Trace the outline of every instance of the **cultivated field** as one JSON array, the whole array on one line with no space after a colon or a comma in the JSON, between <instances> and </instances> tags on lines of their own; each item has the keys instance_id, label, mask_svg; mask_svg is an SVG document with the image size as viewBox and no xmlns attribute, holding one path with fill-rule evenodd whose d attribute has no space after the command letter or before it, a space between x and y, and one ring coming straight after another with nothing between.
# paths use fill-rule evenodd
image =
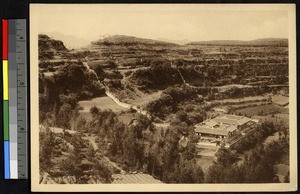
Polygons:
<instances>
[{"instance_id":1,"label":"cultivated field","mask_svg":"<svg viewBox=\"0 0 300 194\"><path fill-rule=\"evenodd\" d=\"M117 104L110 98L106 96L104 97L98 97L91 100L81 101L78 102L80 106L84 107L82 108L84 109L80 111L83 112L89 112L91 107L95 106L101 109L102 110L106 110L110 109L115 112L121 112L119 111L129 110L125 108L120 106Z\"/></svg>"},{"instance_id":2,"label":"cultivated field","mask_svg":"<svg viewBox=\"0 0 300 194\"><path fill-rule=\"evenodd\" d=\"M270 104L266 105L258 106L254 107L250 107L236 110L233 112L238 115L246 115L250 117L258 115L259 116L263 116L272 114L283 113L288 113L288 109L277 106L273 104Z\"/></svg>"},{"instance_id":3,"label":"cultivated field","mask_svg":"<svg viewBox=\"0 0 300 194\"><path fill-rule=\"evenodd\" d=\"M209 102L213 103L219 103L223 104L232 103L238 103L258 101L262 101L267 99L267 95L263 95L259 96L252 96L240 98L234 98L233 100L233 98L218 100L213 100Z\"/></svg>"},{"instance_id":4,"label":"cultivated field","mask_svg":"<svg viewBox=\"0 0 300 194\"><path fill-rule=\"evenodd\" d=\"M279 105L283 106L288 104L289 102L289 97L280 95L274 95L272 98L272 102Z\"/></svg>"}]
</instances>

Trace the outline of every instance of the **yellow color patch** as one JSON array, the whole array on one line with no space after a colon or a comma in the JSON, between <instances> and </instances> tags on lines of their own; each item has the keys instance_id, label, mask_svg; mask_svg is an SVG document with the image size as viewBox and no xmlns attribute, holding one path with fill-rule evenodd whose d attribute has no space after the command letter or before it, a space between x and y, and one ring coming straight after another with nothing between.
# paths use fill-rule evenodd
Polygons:
<instances>
[{"instance_id":1,"label":"yellow color patch","mask_svg":"<svg viewBox=\"0 0 300 194\"><path fill-rule=\"evenodd\" d=\"M3 60L2 66L3 68L3 100L8 100L8 62L7 60Z\"/></svg>"}]
</instances>

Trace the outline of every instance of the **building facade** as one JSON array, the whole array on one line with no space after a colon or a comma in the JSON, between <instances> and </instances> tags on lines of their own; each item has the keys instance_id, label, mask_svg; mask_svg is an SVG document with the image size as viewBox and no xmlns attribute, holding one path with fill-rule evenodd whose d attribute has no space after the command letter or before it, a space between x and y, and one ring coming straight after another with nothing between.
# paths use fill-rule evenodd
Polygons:
<instances>
[{"instance_id":1,"label":"building facade","mask_svg":"<svg viewBox=\"0 0 300 194\"><path fill-rule=\"evenodd\" d=\"M250 130L254 128L257 122L257 120L253 120L250 118L242 116L232 115L228 114L224 114L224 115L211 119L206 120L201 123L197 124L195 127L195 133L201 137L201 139L219 140L223 140L226 138L231 137L238 134L243 134L247 133L247 130Z\"/></svg>"}]
</instances>

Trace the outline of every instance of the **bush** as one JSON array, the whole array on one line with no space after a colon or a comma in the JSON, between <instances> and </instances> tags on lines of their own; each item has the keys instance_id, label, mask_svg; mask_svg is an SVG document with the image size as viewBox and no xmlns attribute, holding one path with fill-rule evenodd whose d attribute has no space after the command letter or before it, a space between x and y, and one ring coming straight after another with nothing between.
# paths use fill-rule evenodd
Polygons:
<instances>
[{"instance_id":1,"label":"bush","mask_svg":"<svg viewBox=\"0 0 300 194\"><path fill-rule=\"evenodd\" d=\"M274 123L270 122L263 122L263 123L257 126L254 132L249 135L241 140L237 143L232 146L232 149L236 150L238 153L242 153L254 147L258 144L262 143L268 136L273 134L274 133L279 130L278 126L274 125Z\"/></svg>"},{"instance_id":2,"label":"bush","mask_svg":"<svg viewBox=\"0 0 300 194\"><path fill-rule=\"evenodd\" d=\"M172 68L169 62L163 62L165 63L155 64L155 63L151 65L149 69L141 69L134 72L130 78L130 81L134 83L139 86L142 90L155 89L164 89L170 86L177 84L181 84L182 82L179 72L176 69Z\"/></svg>"}]
</instances>

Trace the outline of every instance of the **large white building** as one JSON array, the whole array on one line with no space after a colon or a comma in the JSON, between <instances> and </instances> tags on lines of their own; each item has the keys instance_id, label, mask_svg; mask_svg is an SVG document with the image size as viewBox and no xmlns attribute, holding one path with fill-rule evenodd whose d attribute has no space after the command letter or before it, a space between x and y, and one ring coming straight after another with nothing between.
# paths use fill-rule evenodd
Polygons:
<instances>
[{"instance_id":1,"label":"large white building","mask_svg":"<svg viewBox=\"0 0 300 194\"><path fill-rule=\"evenodd\" d=\"M212 119L211 119L203 121L203 122L196 125L195 128L195 133L205 139L205 138L210 139L223 139L234 135L240 133L244 133L248 130L252 129L255 125L257 121L247 117L234 115L226 114L223 115Z\"/></svg>"}]
</instances>

